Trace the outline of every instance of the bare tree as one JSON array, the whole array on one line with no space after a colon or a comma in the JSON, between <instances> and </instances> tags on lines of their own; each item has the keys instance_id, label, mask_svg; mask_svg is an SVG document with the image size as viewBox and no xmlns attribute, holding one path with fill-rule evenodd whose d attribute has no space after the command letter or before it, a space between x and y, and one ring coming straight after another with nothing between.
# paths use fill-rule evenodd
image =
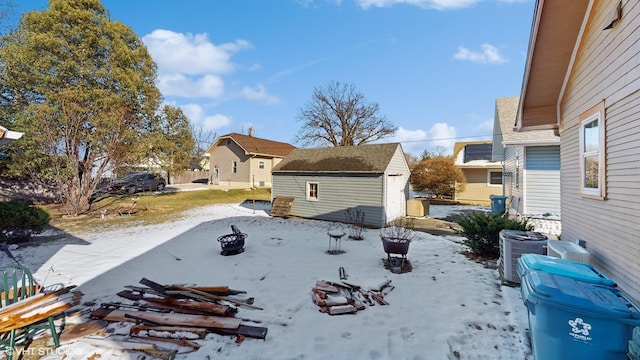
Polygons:
<instances>
[{"instance_id":1,"label":"bare tree","mask_svg":"<svg viewBox=\"0 0 640 360\"><path fill-rule=\"evenodd\" d=\"M318 145L349 146L370 143L390 135L396 131L396 127L387 121L385 117L379 114L379 105L375 102L367 103L363 94L358 92L354 84L341 84L337 82L331 82L324 87L315 88L310 102L299 110L298 118L303 124L296 137L296 142L300 142L303 146L312 145Z\"/></svg>"}]
</instances>

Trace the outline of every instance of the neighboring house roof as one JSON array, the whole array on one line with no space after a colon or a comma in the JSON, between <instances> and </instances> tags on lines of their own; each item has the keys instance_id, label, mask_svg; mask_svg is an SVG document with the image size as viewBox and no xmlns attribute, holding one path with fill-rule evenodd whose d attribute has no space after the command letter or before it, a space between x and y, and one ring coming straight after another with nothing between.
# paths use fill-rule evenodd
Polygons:
<instances>
[{"instance_id":1,"label":"neighboring house roof","mask_svg":"<svg viewBox=\"0 0 640 360\"><path fill-rule=\"evenodd\" d=\"M0 126L0 146L1 146L11 141L19 139L23 136L22 132L11 131L6 128L2 126Z\"/></svg>"},{"instance_id":2,"label":"neighboring house roof","mask_svg":"<svg viewBox=\"0 0 640 360\"><path fill-rule=\"evenodd\" d=\"M519 104L520 97L514 96L512 97L505 97L496 99L496 120L494 124L494 135L502 136L502 146L537 145L559 144L560 137L555 135L554 129L544 130L539 130L523 132L516 132L515 125Z\"/></svg>"},{"instance_id":3,"label":"neighboring house roof","mask_svg":"<svg viewBox=\"0 0 640 360\"><path fill-rule=\"evenodd\" d=\"M212 147L218 145L221 141L231 140L244 150L246 155L256 155L274 157L284 157L297 147L287 143L274 141L236 133L230 133L225 135L220 136L212 146ZM212 153L209 150L208 153Z\"/></svg>"},{"instance_id":4,"label":"neighboring house roof","mask_svg":"<svg viewBox=\"0 0 640 360\"><path fill-rule=\"evenodd\" d=\"M491 154L492 146L492 141L471 141L469 142L456 142L454 145L453 155L455 165L462 168L501 168L501 163L497 162L491 161L492 153Z\"/></svg>"},{"instance_id":5,"label":"neighboring house roof","mask_svg":"<svg viewBox=\"0 0 640 360\"><path fill-rule=\"evenodd\" d=\"M393 157L400 144L398 143L391 143L387 144L372 144L353 146L345 146L325 148L305 149L294 149L284 160L274 167L272 173L302 172L323 173L384 173Z\"/></svg>"},{"instance_id":6,"label":"neighboring house roof","mask_svg":"<svg viewBox=\"0 0 640 360\"><path fill-rule=\"evenodd\" d=\"M558 106L562 101L566 84L573 67L573 62L579 48L579 40L583 31L582 24L592 1L588 0L572 0L568 1L537 1L526 63L522 89L522 100L519 107L516 126L518 130L557 129L560 123L560 116Z\"/></svg>"}]
</instances>

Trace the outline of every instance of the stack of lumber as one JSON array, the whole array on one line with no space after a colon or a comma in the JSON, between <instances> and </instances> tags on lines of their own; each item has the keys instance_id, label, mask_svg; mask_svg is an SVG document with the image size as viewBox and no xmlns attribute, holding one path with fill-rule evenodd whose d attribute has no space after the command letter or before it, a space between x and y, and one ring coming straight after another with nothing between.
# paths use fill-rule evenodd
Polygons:
<instances>
[{"instance_id":1,"label":"stack of lumber","mask_svg":"<svg viewBox=\"0 0 640 360\"><path fill-rule=\"evenodd\" d=\"M127 302L104 303L90 314L93 321L109 322L113 323L130 322L134 324L129 329L129 338L118 343L122 348L144 352L156 356L171 358L176 352L168 351L162 346L158 346L158 342L167 342L190 348L188 352L197 350L200 346L192 340L202 339L209 333L231 336L235 336L238 343L247 338L265 339L268 328L264 327L248 325L244 322L260 323L260 321L235 318L239 308L262 310L262 308L253 305L253 298L241 298L240 294L246 294L245 291L233 290L226 286L207 286L163 285L144 278L140 282L144 287L130 285L116 295L131 301ZM145 348L141 343L150 346ZM133 344L128 344L134 339Z\"/></svg>"},{"instance_id":2,"label":"stack of lumber","mask_svg":"<svg viewBox=\"0 0 640 360\"><path fill-rule=\"evenodd\" d=\"M391 280L385 280L381 284L365 289L361 286L343 281L332 281L318 280L311 291L312 301L319 307L319 311L332 315L347 314L352 314L365 309L367 306L382 305L390 305L384 298L384 294L394 288L390 286Z\"/></svg>"},{"instance_id":3,"label":"stack of lumber","mask_svg":"<svg viewBox=\"0 0 640 360\"><path fill-rule=\"evenodd\" d=\"M80 302L81 296L81 292L70 292L75 286L66 287L54 292L46 293L41 292L8 305L0 308L0 333L8 332L12 330L21 328L44 320L51 316L59 314L76 305Z\"/></svg>"}]
</instances>

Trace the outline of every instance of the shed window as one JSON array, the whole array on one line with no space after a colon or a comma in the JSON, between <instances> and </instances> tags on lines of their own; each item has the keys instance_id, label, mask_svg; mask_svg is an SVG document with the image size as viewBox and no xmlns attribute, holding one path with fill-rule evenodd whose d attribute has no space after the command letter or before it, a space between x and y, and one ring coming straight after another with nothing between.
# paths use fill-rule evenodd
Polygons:
<instances>
[{"instance_id":1,"label":"shed window","mask_svg":"<svg viewBox=\"0 0 640 360\"><path fill-rule=\"evenodd\" d=\"M488 177L488 181L489 185L502 185L502 180L503 176L502 175L502 171L489 171Z\"/></svg>"},{"instance_id":2,"label":"shed window","mask_svg":"<svg viewBox=\"0 0 640 360\"><path fill-rule=\"evenodd\" d=\"M306 185L306 200L311 201L318 201L319 188L319 184L316 182L307 182Z\"/></svg>"},{"instance_id":3,"label":"shed window","mask_svg":"<svg viewBox=\"0 0 640 360\"><path fill-rule=\"evenodd\" d=\"M237 173L237 161L233 160L235 161L232 161L232 171L233 173Z\"/></svg>"},{"instance_id":4,"label":"shed window","mask_svg":"<svg viewBox=\"0 0 640 360\"><path fill-rule=\"evenodd\" d=\"M580 167L581 187L580 191L582 195L590 196L600 198L605 198L604 169L604 159L605 147L604 136L605 121L604 112L604 101L580 115Z\"/></svg>"}]
</instances>

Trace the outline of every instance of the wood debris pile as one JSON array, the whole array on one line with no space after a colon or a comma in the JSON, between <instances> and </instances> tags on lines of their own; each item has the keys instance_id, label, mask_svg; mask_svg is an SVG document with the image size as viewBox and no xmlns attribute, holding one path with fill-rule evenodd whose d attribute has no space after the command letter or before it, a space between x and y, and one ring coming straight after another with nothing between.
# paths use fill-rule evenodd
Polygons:
<instances>
[{"instance_id":1,"label":"wood debris pile","mask_svg":"<svg viewBox=\"0 0 640 360\"><path fill-rule=\"evenodd\" d=\"M339 281L332 281L318 280L311 291L312 301L320 308L319 311L332 315L347 314L352 314L362 310L365 310L367 306L382 305L390 305L384 298L394 287L391 284L391 280L386 280L375 286L367 288L343 280Z\"/></svg>"},{"instance_id":2,"label":"wood debris pile","mask_svg":"<svg viewBox=\"0 0 640 360\"><path fill-rule=\"evenodd\" d=\"M0 333L5 333L15 329L19 329L46 319L51 316L59 314L79 304L82 294L76 291L70 291L76 287L72 286L46 293L41 292L13 303L6 305L4 299L13 297L13 293L5 294L4 291L0 293Z\"/></svg>"},{"instance_id":3,"label":"wood debris pile","mask_svg":"<svg viewBox=\"0 0 640 360\"><path fill-rule=\"evenodd\" d=\"M61 341L66 341L83 336L83 340L97 347L116 347L120 350L141 351L151 356L163 359L172 359L178 354L196 351L200 346L197 341L211 333L228 336L234 336L237 343L241 343L246 338L265 339L268 329L264 327L248 325L247 322L260 323L260 321L235 317L239 308L263 310L253 304L253 298L246 298L245 291L233 290L226 286L206 287L202 286L162 285L144 278L139 282L145 287L135 286L128 286L117 295L130 301L103 303L89 314L93 320L81 325L76 334L62 334ZM103 338L92 335L104 329L108 323L131 323L128 334L112 335Z\"/></svg>"}]
</instances>

